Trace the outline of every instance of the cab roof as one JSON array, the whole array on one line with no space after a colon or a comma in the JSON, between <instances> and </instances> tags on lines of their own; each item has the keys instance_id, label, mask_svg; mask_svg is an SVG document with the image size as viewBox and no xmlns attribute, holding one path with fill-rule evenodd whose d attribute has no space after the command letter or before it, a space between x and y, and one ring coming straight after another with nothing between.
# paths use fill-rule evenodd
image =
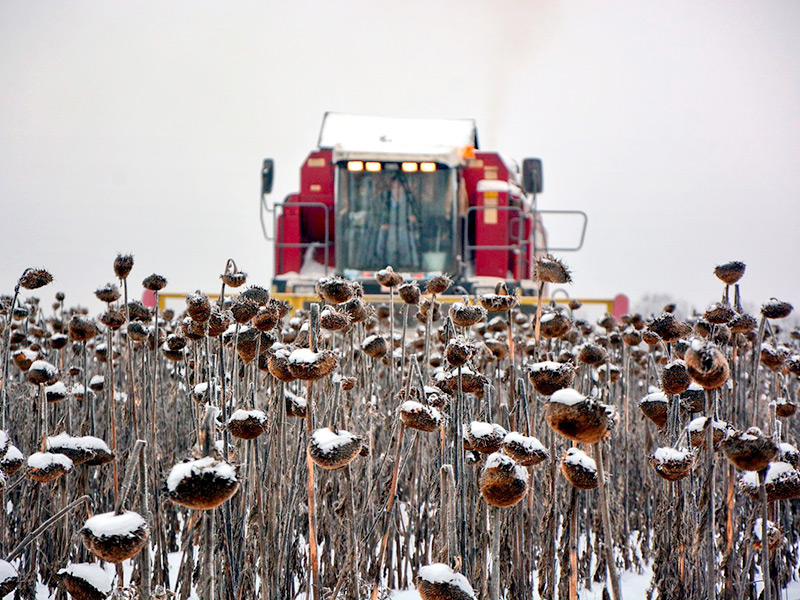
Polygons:
<instances>
[{"instance_id":1,"label":"cab roof","mask_svg":"<svg viewBox=\"0 0 800 600\"><path fill-rule=\"evenodd\" d=\"M467 147L478 148L476 125L474 119L442 119L381 117L328 112L324 116L318 144L319 149L331 149L334 162L354 160L403 161L431 161L453 167L463 164L464 151Z\"/></svg>"}]
</instances>

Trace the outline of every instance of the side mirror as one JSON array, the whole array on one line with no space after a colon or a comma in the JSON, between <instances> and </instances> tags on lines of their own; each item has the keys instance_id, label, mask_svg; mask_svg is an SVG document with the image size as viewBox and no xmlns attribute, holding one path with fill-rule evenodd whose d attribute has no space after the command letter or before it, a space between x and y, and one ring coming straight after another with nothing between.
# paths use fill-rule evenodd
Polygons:
<instances>
[{"instance_id":1,"label":"side mirror","mask_svg":"<svg viewBox=\"0 0 800 600\"><path fill-rule=\"evenodd\" d=\"M534 158L528 158L523 160L523 168L522 179L523 189L528 193L537 194L542 192L543 188L543 184L542 163L540 159Z\"/></svg>"},{"instance_id":2,"label":"side mirror","mask_svg":"<svg viewBox=\"0 0 800 600\"><path fill-rule=\"evenodd\" d=\"M274 159L264 159L262 170L262 188L261 192L263 196L271 193L273 181L274 167Z\"/></svg>"}]
</instances>

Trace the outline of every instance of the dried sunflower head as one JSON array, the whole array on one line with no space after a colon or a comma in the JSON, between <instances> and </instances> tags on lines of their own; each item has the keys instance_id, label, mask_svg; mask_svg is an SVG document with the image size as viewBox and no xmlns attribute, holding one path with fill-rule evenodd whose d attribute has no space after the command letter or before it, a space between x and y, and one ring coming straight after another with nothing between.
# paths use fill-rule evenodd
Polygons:
<instances>
[{"instance_id":1,"label":"dried sunflower head","mask_svg":"<svg viewBox=\"0 0 800 600\"><path fill-rule=\"evenodd\" d=\"M401 284L403 280L401 275L395 272L391 266L387 266L387 267L376 272L375 275L377 282L383 286L392 288Z\"/></svg>"},{"instance_id":2,"label":"dried sunflower head","mask_svg":"<svg viewBox=\"0 0 800 600\"><path fill-rule=\"evenodd\" d=\"M134 264L134 259L132 255L128 254L118 254L114 261L113 266L115 274L118 278L123 280L126 279L131 271Z\"/></svg>"},{"instance_id":3,"label":"dried sunflower head","mask_svg":"<svg viewBox=\"0 0 800 600\"><path fill-rule=\"evenodd\" d=\"M440 294L445 292L452 284L452 280L447 275L443 274L432 277L426 284L426 293L431 294Z\"/></svg>"},{"instance_id":4,"label":"dried sunflower head","mask_svg":"<svg viewBox=\"0 0 800 600\"><path fill-rule=\"evenodd\" d=\"M761 308L761 313L765 318L774 319L785 318L792 312L793 306L787 302L782 301L772 298L771 300L763 304Z\"/></svg>"},{"instance_id":5,"label":"dried sunflower head","mask_svg":"<svg viewBox=\"0 0 800 600\"><path fill-rule=\"evenodd\" d=\"M245 283L248 275L244 272L238 271L227 271L220 276L220 278L224 284L230 287L236 288L239 287Z\"/></svg>"},{"instance_id":6,"label":"dried sunflower head","mask_svg":"<svg viewBox=\"0 0 800 600\"><path fill-rule=\"evenodd\" d=\"M162 276L154 273L146 277L142 282L143 288L153 291L159 291L165 287L168 281Z\"/></svg>"},{"instance_id":7,"label":"dried sunflower head","mask_svg":"<svg viewBox=\"0 0 800 600\"><path fill-rule=\"evenodd\" d=\"M95 294L98 299L103 302L110 303L114 302L120 298L120 293L118 288L115 284L107 283L106 285L99 288L95 291Z\"/></svg>"},{"instance_id":8,"label":"dried sunflower head","mask_svg":"<svg viewBox=\"0 0 800 600\"><path fill-rule=\"evenodd\" d=\"M241 292L242 297L252 300L258 304L256 305L262 306L266 305L270 299L268 290L258 285L254 285Z\"/></svg>"},{"instance_id":9,"label":"dried sunflower head","mask_svg":"<svg viewBox=\"0 0 800 600\"><path fill-rule=\"evenodd\" d=\"M564 262L549 254L536 260L535 268L535 276L538 281L558 284L571 283L572 280L570 271Z\"/></svg>"},{"instance_id":10,"label":"dried sunflower head","mask_svg":"<svg viewBox=\"0 0 800 600\"><path fill-rule=\"evenodd\" d=\"M408 281L399 286L398 292L401 298L406 304L417 305L420 299L421 293L420 289L416 281Z\"/></svg>"},{"instance_id":11,"label":"dried sunflower head","mask_svg":"<svg viewBox=\"0 0 800 600\"><path fill-rule=\"evenodd\" d=\"M715 267L714 274L721 280L728 285L732 285L738 282L745 273L746 265L740 261L732 261Z\"/></svg>"},{"instance_id":12,"label":"dried sunflower head","mask_svg":"<svg viewBox=\"0 0 800 600\"><path fill-rule=\"evenodd\" d=\"M31 290L40 288L52 282L53 278L51 274L44 269L38 268L30 268L25 270L25 271L19 280L19 285L24 288Z\"/></svg>"}]
</instances>

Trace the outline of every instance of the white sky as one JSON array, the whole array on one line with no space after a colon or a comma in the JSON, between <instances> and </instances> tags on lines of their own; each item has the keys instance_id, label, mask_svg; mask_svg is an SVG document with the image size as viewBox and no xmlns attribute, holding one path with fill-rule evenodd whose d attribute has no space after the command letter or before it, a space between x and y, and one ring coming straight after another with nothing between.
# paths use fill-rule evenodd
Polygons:
<instances>
[{"instance_id":1,"label":"white sky","mask_svg":"<svg viewBox=\"0 0 800 600\"><path fill-rule=\"evenodd\" d=\"M112 261L118 251L135 253L134 287L153 270L169 278L168 291L216 290L226 258L233 257L254 283L269 284L273 254L261 235L258 213L260 163L265 156L276 159L275 199L297 189L300 165L315 143L326 110L389 116L476 118L481 147L518 159L536 155L544 160L545 188L540 207L584 209L591 217L584 251L564 256L574 271L573 295L605 298L624 291L635 301L645 293L668 293L702 307L720 295L712 267L729 259L747 262L743 296L756 304L774 296L800 305L800 207L800 35L800 3L793 1L509 1L297 2L3 0L0 4L0 190L4 215L0 231L0 290L8 294L25 266L45 266L56 278L45 297L63 289L70 300L100 308L91 292L113 278Z\"/></svg>"}]
</instances>

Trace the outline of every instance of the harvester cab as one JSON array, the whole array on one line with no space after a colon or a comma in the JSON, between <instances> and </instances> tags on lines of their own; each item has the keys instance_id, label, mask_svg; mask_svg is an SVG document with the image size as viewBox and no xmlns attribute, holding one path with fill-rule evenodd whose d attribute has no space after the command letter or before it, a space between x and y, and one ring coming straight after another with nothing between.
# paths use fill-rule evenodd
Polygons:
<instances>
[{"instance_id":1,"label":"harvester cab","mask_svg":"<svg viewBox=\"0 0 800 600\"><path fill-rule=\"evenodd\" d=\"M475 121L468 119L420 119L386 118L330 113L325 114L317 148L309 154L300 171L300 191L287 196L282 202L268 203L274 172L272 159L263 161L261 215L265 237L274 243L275 262L274 292L310 296L319 277L336 274L361 282L367 294L381 292L373 273L389 265L397 272L421 282L437 274L448 273L463 293L477 294L492 291L501 280L524 295L536 294L533 272L535 259L550 250L536 198L543 188L542 167L538 159L524 159L521 170L494 152L479 151ZM582 220L580 239L576 247L555 249L561 251L579 249L583 242L587 218L581 211L546 211L578 215Z\"/></svg>"}]
</instances>

